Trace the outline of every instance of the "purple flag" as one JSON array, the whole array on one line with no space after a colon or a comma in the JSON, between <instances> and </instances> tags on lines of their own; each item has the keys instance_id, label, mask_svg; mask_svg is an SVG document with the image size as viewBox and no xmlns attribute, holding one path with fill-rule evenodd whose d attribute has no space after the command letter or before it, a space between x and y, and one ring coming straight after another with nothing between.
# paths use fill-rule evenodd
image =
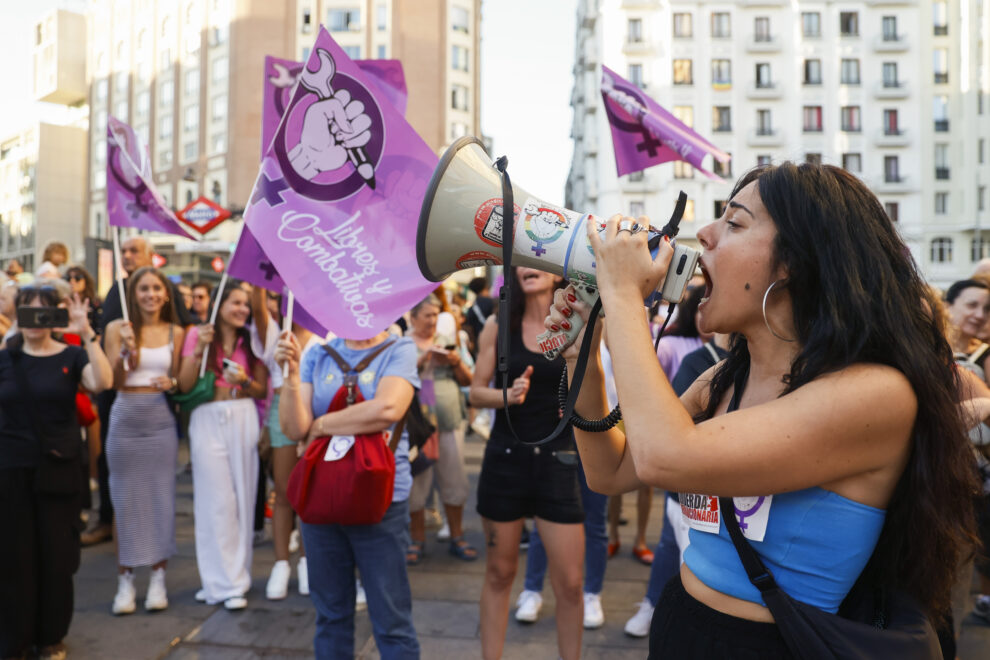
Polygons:
<instances>
[{"instance_id":1,"label":"purple flag","mask_svg":"<svg viewBox=\"0 0 990 660\"><path fill-rule=\"evenodd\" d=\"M296 80L303 67L303 63L270 56L265 57L264 102L262 117L262 136L261 145L263 158L274 137L283 114L290 101ZM363 71L386 99L404 116L407 104L407 92L402 65L399 60L358 60L354 62Z\"/></svg>"},{"instance_id":2,"label":"purple flag","mask_svg":"<svg viewBox=\"0 0 990 660\"><path fill-rule=\"evenodd\" d=\"M372 338L437 286L423 278L417 265L415 245L418 217L425 190L439 159L324 29L320 29L311 55L302 72L263 162L245 213L246 224L286 284L320 324L340 336L355 339Z\"/></svg>"},{"instance_id":3,"label":"purple flag","mask_svg":"<svg viewBox=\"0 0 990 660\"><path fill-rule=\"evenodd\" d=\"M194 236L185 230L153 184L148 148L141 143L131 127L111 116L108 120L107 131L107 169L106 176L108 221L111 226L128 227L174 234L195 240Z\"/></svg>"},{"instance_id":4,"label":"purple flag","mask_svg":"<svg viewBox=\"0 0 990 660\"><path fill-rule=\"evenodd\" d=\"M722 163L728 162L730 156L707 141L650 98L639 88L604 66L601 91L612 134L618 176L643 170L648 167L673 160L686 161L710 179L721 182L722 178L702 168L702 160L709 154Z\"/></svg>"}]
</instances>

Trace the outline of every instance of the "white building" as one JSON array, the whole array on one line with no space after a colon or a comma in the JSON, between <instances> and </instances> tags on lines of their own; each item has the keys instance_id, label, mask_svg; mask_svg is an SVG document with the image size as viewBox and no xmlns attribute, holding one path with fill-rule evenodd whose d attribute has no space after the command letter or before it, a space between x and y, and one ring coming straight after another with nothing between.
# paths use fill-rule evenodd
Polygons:
<instances>
[{"instance_id":1,"label":"white building","mask_svg":"<svg viewBox=\"0 0 990 660\"><path fill-rule=\"evenodd\" d=\"M617 211L667 220L680 189L691 198L681 235L688 240L700 226L718 216L736 178L752 165L771 160L817 160L847 167L871 186L900 228L906 242L933 283L943 285L970 274L975 261L990 254L990 213L986 212L987 148L990 132L988 113L990 0L871 0L842 2L774 0L578 0L573 129L575 152L568 183L568 201L573 208L608 215ZM621 178L616 177L610 134L600 95L600 68L603 64L644 88L645 92L734 158L728 168L717 170L727 183L710 183L685 163L669 163Z\"/></svg>"}]
</instances>

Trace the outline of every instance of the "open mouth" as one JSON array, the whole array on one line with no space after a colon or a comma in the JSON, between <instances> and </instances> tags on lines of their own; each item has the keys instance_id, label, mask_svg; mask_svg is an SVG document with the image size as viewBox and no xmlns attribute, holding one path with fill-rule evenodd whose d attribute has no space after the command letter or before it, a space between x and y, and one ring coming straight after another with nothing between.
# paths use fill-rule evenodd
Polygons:
<instances>
[{"instance_id":1,"label":"open mouth","mask_svg":"<svg viewBox=\"0 0 990 660\"><path fill-rule=\"evenodd\" d=\"M522 277L522 281L524 282L539 280L540 278L540 273L536 272L531 272L526 274Z\"/></svg>"},{"instance_id":2,"label":"open mouth","mask_svg":"<svg viewBox=\"0 0 990 660\"><path fill-rule=\"evenodd\" d=\"M700 266L701 273L704 279L705 287L704 294L700 301L702 304L708 301L711 295L713 288L713 284L710 276L707 270L702 263Z\"/></svg>"}]
</instances>

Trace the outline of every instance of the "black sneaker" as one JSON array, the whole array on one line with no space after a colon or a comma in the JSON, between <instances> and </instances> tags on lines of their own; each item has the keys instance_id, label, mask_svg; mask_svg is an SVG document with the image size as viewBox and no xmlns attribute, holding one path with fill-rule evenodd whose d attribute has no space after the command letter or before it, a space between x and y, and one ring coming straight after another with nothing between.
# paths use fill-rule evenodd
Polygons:
<instances>
[{"instance_id":1,"label":"black sneaker","mask_svg":"<svg viewBox=\"0 0 990 660\"><path fill-rule=\"evenodd\" d=\"M519 545L520 549L528 549L529 545L530 535L528 528L524 525L521 532L520 541Z\"/></svg>"},{"instance_id":2,"label":"black sneaker","mask_svg":"<svg viewBox=\"0 0 990 660\"><path fill-rule=\"evenodd\" d=\"M979 596L974 605L973 614L987 622L990 623L990 597L986 596Z\"/></svg>"}]
</instances>

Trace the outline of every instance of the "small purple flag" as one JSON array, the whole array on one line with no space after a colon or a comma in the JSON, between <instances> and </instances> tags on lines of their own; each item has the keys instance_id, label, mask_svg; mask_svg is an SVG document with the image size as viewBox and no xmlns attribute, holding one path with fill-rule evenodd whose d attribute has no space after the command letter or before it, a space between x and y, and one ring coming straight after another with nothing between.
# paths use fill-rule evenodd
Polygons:
<instances>
[{"instance_id":1,"label":"small purple flag","mask_svg":"<svg viewBox=\"0 0 990 660\"><path fill-rule=\"evenodd\" d=\"M108 120L107 131L107 170L106 174L108 222L111 226L128 227L174 234L195 240L194 236L185 230L152 183L152 174L147 146L140 143L139 139L131 127L111 116Z\"/></svg>"},{"instance_id":2,"label":"small purple flag","mask_svg":"<svg viewBox=\"0 0 990 660\"><path fill-rule=\"evenodd\" d=\"M270 56L265 57L264 101L262 120L262 136L261 145L263 158L274 137L280 121L291 99L297 77L303 68L303 63ZM358 60L354 62L369 78L386 99L404 116L407 104L407 90L402 66L400 60Z\"/></svg>"},{"instance_id":3,"label":"small purple flag","mask_svg":"<svg viewBox=\"0 0 990 660\"><path fill-rule=\"evenodd\" d=\"M674 160L686 161L710 179L722 182L722 178L702 168L702 160L709 154L722 163L728 162L730 156L710 143L651 99L639 88L603 65L602 86L601 90L611 130L616 160L618 176L643 170L651 166Z\"/></svg>"},{"instance_id":4,"label":"small purple flag","mask_svg":"<svg viewBox=\"0 0 990 660\"><path fill-rule=\"evenodd\" d=\"M321 27L312 52L299 78L263 162L245 213L246 225L290 290L319 323L342 338L363 339L374 337L437 286L422 277L416 259L416 230L421 203L438 158L367 77Z\"/></svg>"}]
</instances>

